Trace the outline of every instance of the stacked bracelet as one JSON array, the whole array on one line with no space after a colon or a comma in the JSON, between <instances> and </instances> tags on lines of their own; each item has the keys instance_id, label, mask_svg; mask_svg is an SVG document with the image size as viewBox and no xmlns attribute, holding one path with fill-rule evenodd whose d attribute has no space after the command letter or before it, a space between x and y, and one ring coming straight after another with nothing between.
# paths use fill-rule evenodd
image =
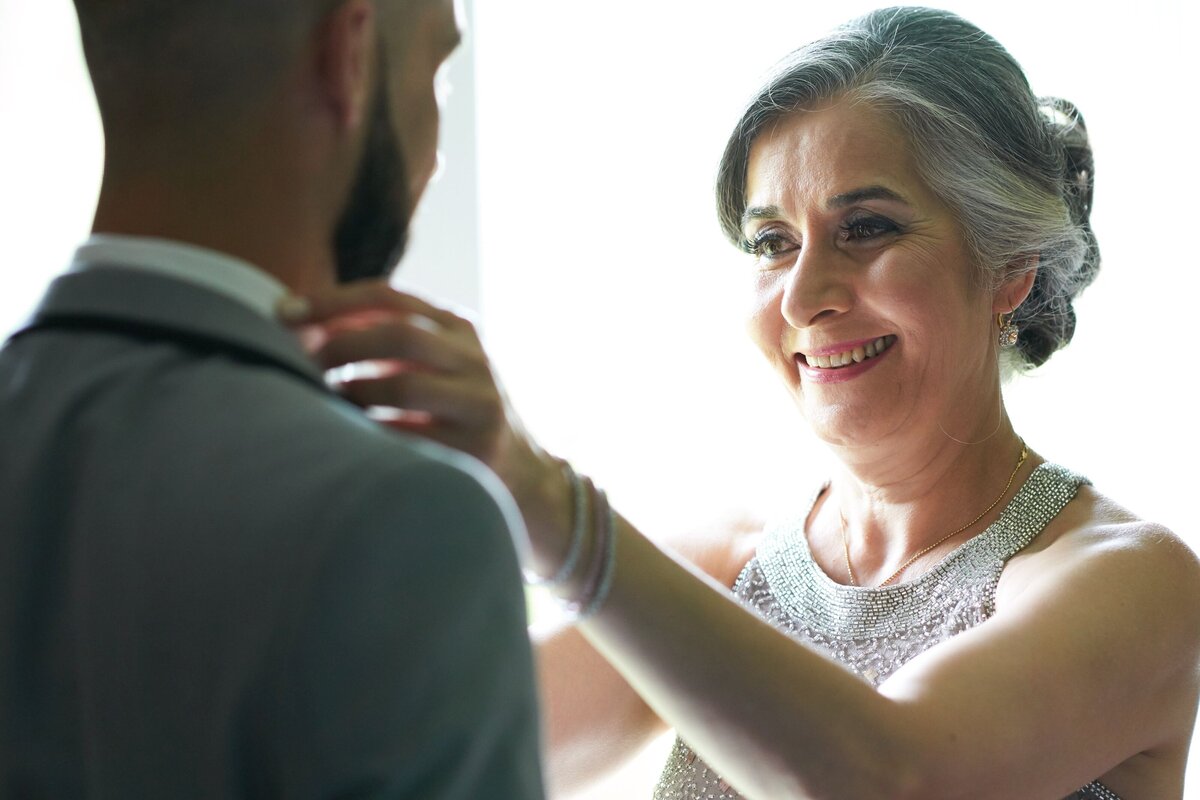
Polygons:
<instances>
[{"instance_id":1,"label":"stacked bracelet","mask_svg":"<svg viewBox=\"0 0 1200 800\"><path fill-rule=\"evenodd\" d=\"M572 581L579 569L588 532L592 531L590 553L580 590L569 597L560 597L562 608L572 621L581 621L593 615L601 608L611 589L615 570L616 550L616 520L605 492L596 488L589 478L578 475L566 461L559 461L571 489L573 509L572 525L566 555L562 564L553 576L545 577L526 572L526 582L532 585L553 589Z\"/></svg>"},{"instance_id":2,"label":"stacked bracelet","mask_svg":"<svg viewBox=\"0 0 1200 800\"><path fill-rule=\"evenodd\" d=\"M611 584L615 551L615 540L612 513L605 493L592 487L594 530L591 565L587 578L580 592L574 597L564 600L564 609L571 620L576 622L583 621L597 612L605 599Z\"/></svg>"},{"instance_id":3,"label":"stacked bracelet","mask_svg":"<svg viewBox=\"0 0 1200 800\"><path fill-rule=\"evenodd\" d=\"M573 503L572 527L566 556L559 570L552 577L544 578L530 572L526 572L526 582L531 585L549 588L562 585L573 576L581 557L587 526L587 491L581 478L566 460L560 460L560 465L570 485Z\"/></svg>"},{"instance_id":4,"label":"stacked bracelet","mask_svg":"<svg viewBox=\"0 0 1200 800\"><path fill-rule=\"evenodd\" d=\"M596 550L599 557L598 580L594 586L590 585L585 592L586 603L576 617L577 621L585 620L598 612L606 600L612 585L616 562L616 546L617 542L615 516L605 494L601 491L599 495L601 502L597 520L598 528Z\"/></svg>"}]
</instances>

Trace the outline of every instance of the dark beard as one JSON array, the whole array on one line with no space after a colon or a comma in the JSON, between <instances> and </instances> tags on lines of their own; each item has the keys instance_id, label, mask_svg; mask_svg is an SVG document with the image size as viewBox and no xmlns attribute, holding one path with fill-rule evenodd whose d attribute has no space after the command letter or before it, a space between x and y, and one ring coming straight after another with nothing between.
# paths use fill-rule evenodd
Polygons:
<instances>
[{"instance_id":1,"label":"dark beard","mask_svg":"<svg viewBox=\"0 0 1200 800\"><path fill-rule=\"evenodd\" d=\"M340 283L385 277L392 272L406 249L411 212L406 167L399 143L391 124L386 93L381 79L376 95L358 174L335 230L334 241L337 276Z\"/></svg>"}]
</instances>

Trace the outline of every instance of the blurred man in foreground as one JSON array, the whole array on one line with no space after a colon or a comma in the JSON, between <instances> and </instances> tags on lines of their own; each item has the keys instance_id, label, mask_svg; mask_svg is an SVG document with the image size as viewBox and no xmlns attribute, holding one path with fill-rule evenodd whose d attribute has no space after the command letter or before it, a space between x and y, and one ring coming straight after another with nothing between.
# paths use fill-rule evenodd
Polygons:
<instances>
[{"instance_id":1,"label":"blurred man in foreground","mask_svg":"<svg viewBox=\"0 0 1200 800\"><path fill-rule=\"evenodd\" d=\"M0 773L0 797L271 797L541 798L532 666L515 548L524 534L518 513L498 481L469 457L382 429L336 395L276 313L294 295L321 296L339 283L386 276L400 256L412 211L435 167L438 123L434 76L460 39L453 3L445 0L76 0L85 51L106 133L106 166L94 227L67 273L53 283L32 320L0 353ZM412 343L424 324L460 324L414 302Z\"/></svg>"}]
</instances>

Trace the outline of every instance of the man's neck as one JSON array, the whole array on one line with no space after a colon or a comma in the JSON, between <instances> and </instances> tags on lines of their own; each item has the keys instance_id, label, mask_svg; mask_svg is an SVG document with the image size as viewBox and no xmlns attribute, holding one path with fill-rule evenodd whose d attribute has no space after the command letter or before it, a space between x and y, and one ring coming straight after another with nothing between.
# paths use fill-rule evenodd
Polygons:
<instances>
[{"instance_id":1,"label":"man's neck","mask_svg":"<svg viewBox=\"0 0 1200 800\"><path fill-rule=\"evenodd\" d=\"M323 213L305 205L302 197L278 182L246 176L223 179L217 171L184 175L145 171L135 175L115 175L106 170L92 229L93 233L152 237L195 245L237 257L270 274L295 293L308 293L331 287L336 281L331 238Z\"/></svg>"}]
</instances>

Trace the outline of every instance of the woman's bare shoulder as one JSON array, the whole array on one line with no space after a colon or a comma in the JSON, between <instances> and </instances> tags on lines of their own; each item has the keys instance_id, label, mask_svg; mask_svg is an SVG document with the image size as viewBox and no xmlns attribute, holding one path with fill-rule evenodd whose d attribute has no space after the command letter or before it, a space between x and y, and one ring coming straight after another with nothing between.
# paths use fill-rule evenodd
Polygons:
<instances>
[{"instance_id":1,"label":"woman's bare shoulder","mask_svg":"<svg viewBox=\"0 0 1200 800\"><path fill-rule=\"evenodd\" d=\"M1193 551L1182 538L1162 524L1142 518L1089 485L1082 485L1075 497L1046 530L1046 542L1037 548L1031 547L1031 552L1059 550L1064 556L1068 554L1082 555L1110 552L1136 553L1151 559L1166 557L1173 559L1181 558L1199 571L1200 565Z\"/></svg>"},{"instance_id":2,"label":"woman's bare shoulder","mask_svg":"<svg viewBox=\"0 0 1200 800\"><path fill-rule=\"evenodd\" d=\"M1131 605L1145 612L1169 611L1180 626L1200 631L1200 558L1183 538L1163 525L1143 518L1088 485L1083 485L1075 497L1029 547L1011 559L1002 576L997 595L997 611L1031 587L1051 582L1094 580L1097 592L1125 594Z\"/></svg>"},{"instance_id":3,"label":"woman's bare shoulder","mask_svg":"<svg viewBox=\"0 0 1200 800\"><path fill-rule=\"evenodd\" d=\"M1131 720L1148 708L1147 727L1156 731L1155 753L1181 758L1193 725L1200 682L1200 560L1185 540L1161 524L1144 519L1089 486L1085 486L1031 545L1008 562L997 588L995 619L1003 629L1028 630L1035 641L1086 642L1080 652L1097 654L1090 667L1085 658L1071 680L1115 681L1109 690L1125 693Z\"/></svg>"},{"instance_id":4,"label":"woman's bare shoulder","mask_svg":"<svg viewBox=\"0 0 1200 800\"><path fill-rule=\"evenodd\" d=\"M1012 559L1011 565L1017 566L1027 562L1038 562L1039 570L1059 566L1062 560L1073 560L1105 552L1137 552L1152 558L1156 555L1182 556L1200 565L1191 549L1182 538L1161 524L1142 518L1089 485L1080 486L1075 496L1032 543Z\"/></svg>"}]
</instances>

